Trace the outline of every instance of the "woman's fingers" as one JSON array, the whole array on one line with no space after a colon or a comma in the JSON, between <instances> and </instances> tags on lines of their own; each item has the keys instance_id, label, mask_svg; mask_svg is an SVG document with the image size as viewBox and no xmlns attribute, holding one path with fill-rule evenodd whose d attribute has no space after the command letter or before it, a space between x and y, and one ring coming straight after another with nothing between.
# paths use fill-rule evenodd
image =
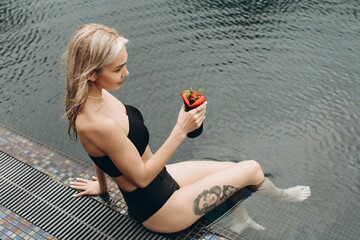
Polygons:
<instances>
[{"instance_id":1,"label":"woman's fingers","mask_svg":"<svg viewBox=\"0 0 360 240\"><path fill-rule=\"evenodd\" d=\"M206 102L201 105L187 112L185 111L185 107L183 104L182 106L178 116L177 125L179 125L180 129L184 130L187 134L188 133L200 127L205 117L205 111L207 102Z\"/></svg>"},{"instance_id":2,"label":"woman's fingers","mask_svg":"<svg viewBox=\"0 0 360 240\"><path fill-rule=\"evenodd\" d=\"M192 116L193 120L197 127L200 127L203 122L205 118L205 114L206 106L207 103L205 101L205 103L189 111L190 115Z\"/></svg>"},{"instance_id":3,"label":"woman's fingers","mask_svg":"<svg viewBox=\"0 0 360 240\"><path fill-rule=\"evenodd\" d=\"M198 109L198 113L205 113L207 102L204 103L195 109Z\"/></svg>"},{"instance_id":4,"label":"woman's fingers","mask_svg":"<svg viewBox=\"0 0 360 240\"><path fill-rule=\"evenodd\" d=\"M90 181L89 180L81 179L81 182L78 178L77 180L79 181L74 182L70 182L70 187L74 188L77 187L82 187L87 186Z\"/></svg>"},{"instance_id":5,"label":"woman's fingers","mask_svg":"<svg viewBox=\"0 0 360 240\"><path fill-rule=\"evenodd\" d=\"M71 184L70 187L77 190L86 190L87 185L81 185Z\"/></svg>"},{"instance_id":6,"label":"woman's fingers","mask_svg":"<svg viewBox=\"0 0 360 240\"><path fill-rule=\"evenodd\" d=\"M205 114L206 107L206 103L203 104L189 111L192 115L196 116L200 116Z\"/></svg>"},{"instance_id":7,"label":"woman's fingers","mask_svg":"<svg viewBox=\"0 0 360 240\"><path fill-rule=\"evenodd\" d=\"M97 181L97 177L93 176L92 175L92 180L89 180L81 178L76 178L77 181L75 182L70 182L71 185L82 186L87 184L93 181Z\"/></svg>"},{"instance_id":8,"label":"woman's fingers","mask_svg":"<svg viewBox=\"0 0 360 240\"><path fill-rule=\"evenodd\" d=\"M93 176L92 175L92 180L89 180L81 178L76 178L76 181L74 182L70 182L70 187L73 189L80 191L82 191L78 193L73 195L75 197L79 197L87 195L91 195L91 192L95 191L93 190L95 182L96 180L97 182L97 177Z\"/></svg>"},{"instance_id":9,"label":"woman's fingers","mask_svg":"<svg viewBox=\"0 0 360 240\"><path fill-rule=\"evenodd\" d=\"M193 113L195 117L198 121L199 118L201 121L204 119L206 111L206 101L205 104L203 104L198 107L194 109L192 109L192 111L194 110L194 113Z\"/></svg>"},{"instance_id":10,"label":"woman's fingers","mask_svg":"<svg viewBox=\"0 0 360 240\"><path fill-rule=\"evenodd\" d=\"M78 182L70 182L70 186L83 186L87 184L88 183Z\"/></svg>"},{"instance_id":11,"label":"woman's fingers","mask_svg":"<svg viewBox=\"0 0 360 240\"><path fill-rule=\"evenodd\" d=\"M80 191L79 193L72 195L75 197L79 197L89 195L91 195L90 186L88 185L70 185L71 188L76 190Z\"/></svg>"},{"instance_id":12,"label":"woman's fingers","mask_svg":"<svg viewBox=\"0 0 360 240\"><path fill-rule=\"evenodd\" d=\"M89 180L81 178L77 178L75 179L79 182L83 182L85 183L89 182Z\"/></svg>"},{"instance_id":13,"label":"woman's fingers","mask_svg":"<svg viewBox=\"0 0 360 240\"><path fill-rule=\"evenodd\" d=\"M80 192L76 194L73 195L73 197L80 197L88 195L87 191L84 191Z\"/></svg>"}]
</instances>

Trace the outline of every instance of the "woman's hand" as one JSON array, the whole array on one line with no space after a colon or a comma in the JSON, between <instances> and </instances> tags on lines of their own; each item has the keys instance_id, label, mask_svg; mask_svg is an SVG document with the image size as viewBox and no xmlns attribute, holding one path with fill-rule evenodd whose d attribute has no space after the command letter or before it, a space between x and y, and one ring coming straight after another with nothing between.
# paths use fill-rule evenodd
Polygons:
<instances>
[{"instance_id":1,"label":"woman's hand","mask_svg":"<svg viewBox=\"0 0 360 240\"><path fill-rule=\"evenodd\" d=\"M185 107L186 106L182 105L177 121L177 125L183 133L187 134L200 127L203 122L205 118L205 114L206 106L207 102L204 102L203 104L187 112L185 111Z\"/></svg>"},{"instance_id":2,"label":"woman's hand","mask_svg":"<svg viewBox=\"0 0 360 240\"><path fill-rule=\"evenodd\" d=\"M101 190L99 182L97 178L93 176L91 180L84 179L80 178L76 178L77 181L75 182L70 182L70 187L77 190L80 190L81 192L77 194L73 195L73 197L79 197L89 195L100 195L105 193L101 191Z\"/></svg>"}]
</instances>

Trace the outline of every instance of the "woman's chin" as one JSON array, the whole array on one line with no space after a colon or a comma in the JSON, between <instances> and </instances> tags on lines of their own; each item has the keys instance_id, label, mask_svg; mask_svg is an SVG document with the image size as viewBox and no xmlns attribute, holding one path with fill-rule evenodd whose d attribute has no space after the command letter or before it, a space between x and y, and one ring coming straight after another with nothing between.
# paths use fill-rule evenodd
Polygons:
<instances>
[{"instance_id":1,"label":"woman's chin","mask_svg":"<svg viewBox=\"0 0 360 240\"><path fill-rule=\"evenodd\" d=\"M122 85L123 84L118 84L111 89L108 90L115 91L121 90L120 89Z\"/></svg>"}]
</instances>

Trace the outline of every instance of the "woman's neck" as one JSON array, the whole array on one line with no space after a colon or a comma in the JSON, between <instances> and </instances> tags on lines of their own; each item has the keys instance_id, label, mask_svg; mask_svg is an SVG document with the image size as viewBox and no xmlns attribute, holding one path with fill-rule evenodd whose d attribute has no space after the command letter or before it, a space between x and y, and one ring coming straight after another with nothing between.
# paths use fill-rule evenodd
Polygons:
<instances>
[{"instance_id":1,"label":"woman's neck","mask_svg":"<svg viewBox=\"0 0 360 240\"><path fill-rule=\"evenodd\" d=\"M89 99L96 100L102 100L103 98L103 93L102 89L99 89L95 87L92 87L91 84L89 89L87 98Z\"/></svg>"}]
</instances>

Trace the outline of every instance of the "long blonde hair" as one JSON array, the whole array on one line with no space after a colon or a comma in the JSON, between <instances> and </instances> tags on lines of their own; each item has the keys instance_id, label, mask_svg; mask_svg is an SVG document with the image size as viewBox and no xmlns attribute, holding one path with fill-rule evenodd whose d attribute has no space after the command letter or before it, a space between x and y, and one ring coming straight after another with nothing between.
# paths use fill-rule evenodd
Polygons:
<instances>
[{"instance_id":1,"label":"long blonde hair","mask_svg":"<svg viewBox=\"0 0 360 240\"><path fill-rule=\"evenodd\" d=\"M99 24L92 23L80 26L74 33L63 56L63 63L65 68L66 84L65 109L65 115L69 121L68 132L69 136L74 140L78 139L77 131L75 123L78 114L82 109L88 96L89 84L88 78L96 72L100 72L102 68L113 62L123 45L118 46L120 40L124 45L128 40L119 35L119 34L115 29Z\"/></svg>"}]
</instances>

